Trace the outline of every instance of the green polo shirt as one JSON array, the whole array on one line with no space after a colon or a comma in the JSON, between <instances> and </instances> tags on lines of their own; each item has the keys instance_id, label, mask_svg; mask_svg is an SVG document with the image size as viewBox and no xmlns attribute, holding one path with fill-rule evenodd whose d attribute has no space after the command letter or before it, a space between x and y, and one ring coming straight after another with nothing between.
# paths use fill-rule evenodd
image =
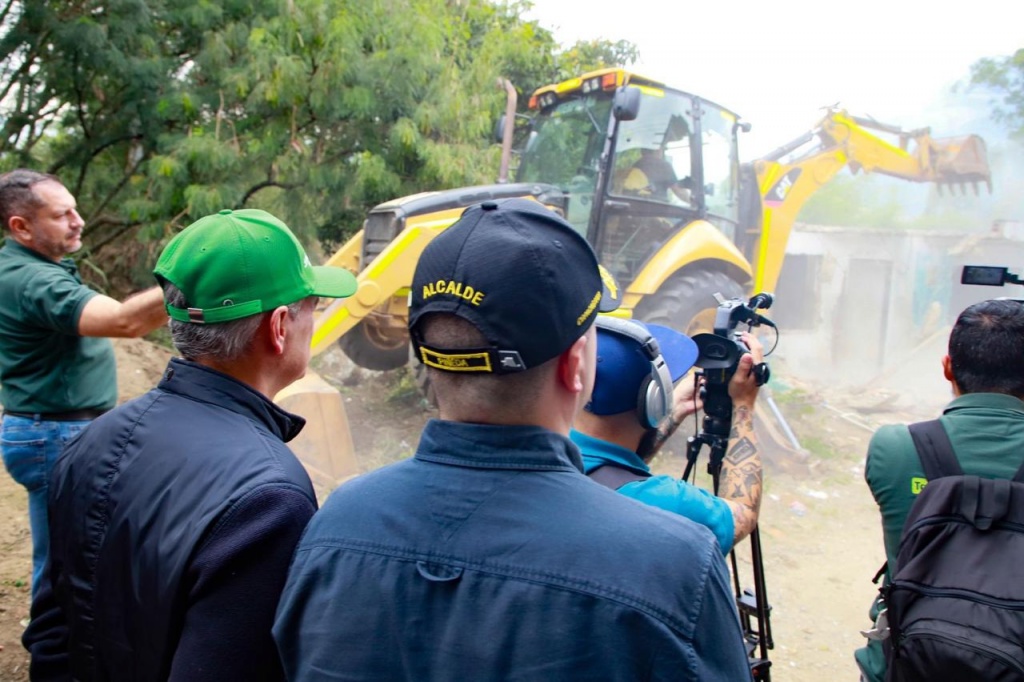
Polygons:
<instances>
[{"instance_id":1,"label":"green polo shirt","mask_svg":"<svg viewBox=\"0 0 1024 682\"><path fill-rule=\"evenodd\" d=\"M1012 396L1002 394L977 393L959 396L946 407L940 421L947 433L961 466L966 474L989 478L1011 478L1024 461L1024 402ZM865 471L865 477L881 512L886 556L891 565L895 561L906 516L925 482L924 473L906 425L887 425L879 429L870 440Z\"/></svg>"},{"instance_id":2,"label":"green polo shirt","mask_svg":"<svg viewBox=\"0 0 1024 682\"><path fill-rule=\"evenodd\" d=\"M1024 402L1012 396L992 393L976 393L958 396L945 409L940 419L965 474L991 479L1012 477L1024 461ZM889 425L879 428L870 441L865 469L865 478L880 509L886 557L890 567L894 566L905 520L913 503L926 482L925 475L908 429L906 425ZM855 654L869 682L884 679L885 666L881 645L874 640ZM874 604L871 610L871 619L877 614Z\"/></svg>"},{"instance_id":3,"label":"green polo shirt","mask_svg":"<svg viewBox=\"0 0 1024 682\"><path fill-rule=\"evenodd\" d=\"M97 293L83 284L73 261L67 258L56 263L8 238L0 252L0 402L7 411L34 413L56 413L89 408L105 409L115 406L117 397L116 368L113 347L109 339L78 336L78 324L84 306Z\"/></svg>"}]
</instances>

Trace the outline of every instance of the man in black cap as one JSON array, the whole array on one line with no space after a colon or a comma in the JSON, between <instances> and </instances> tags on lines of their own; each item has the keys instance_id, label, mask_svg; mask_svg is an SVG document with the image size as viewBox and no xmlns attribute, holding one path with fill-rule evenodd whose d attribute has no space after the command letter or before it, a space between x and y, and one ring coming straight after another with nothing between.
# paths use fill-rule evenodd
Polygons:
<instances>
[{"instance_id":1,"label":"man in black cap","mask_svg":"<svg viewBox=\"0 0 1024 682\"><path fill-rule=\"evenodd\" d=\"M588 401L595 374L595 317L612 306L592 249L564 220L533 201L516 199L471 206L457 223L435 238L421 256L411 288L410 330L418 358L429 367L441 415L427 424L415 457L351 481L337 490L314 518L296 552L275 621L274 636L289 680L412 680L493 679L554 680L738 680L750 677L724 562L712 533L686 519L636 503L584 477L579 451L567 437L576 413Z\"/></svg>"}]
</instances>

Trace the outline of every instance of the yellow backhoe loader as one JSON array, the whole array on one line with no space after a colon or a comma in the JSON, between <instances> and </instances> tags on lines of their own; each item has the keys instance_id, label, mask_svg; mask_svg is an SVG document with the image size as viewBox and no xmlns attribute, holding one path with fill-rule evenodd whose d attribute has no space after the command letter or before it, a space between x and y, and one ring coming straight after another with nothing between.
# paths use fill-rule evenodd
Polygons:
<instances>
[{"instance_id":1,"label":"yellow backhoe loader","mask_svg":"<svg viewBox=\"0 0 1024 682\"><path fill-rule=\"evenodd\" d=\"M350 298L334 302L319 315L313 337L314 355L337 342L356 365L375 370L395 369L408 363L407 300L415 264L427 243L457 219L466 206L486 199L529 197L560 213L591 243L604 267L614 275L623 292L619 314L691 331L710 328L718 292L727 298L775 289L790 232L800 208L814 192L844 168L883 173L912 181L956 185L991 183L984 142L977 136L934 140L927 129L905 131L830 109L813 131L750 165L739 163L738 135L750 128L734 112L705 99L621 69L605 69L538 89L529 100L534 114L519 159L516 182L423 193L390 201L371 209L363 227L327 263L357 272L359 290ZM507 114L499 128L507 149L511 119Z\"/></svg>"},{"instance_id":2,"label":"yellow backhoe loader","mask_svg":"<svg viewBox=\"0 0 1024 682\"><path fill-rule=\"evenodd\" d=\"M418 256L431 239L457 219L465 205L503 197L531 197L559 212L591 242L603 264L623 286L623 314L650 320L656 317L686 330L702 311L714 308L716 291L728 297L776 287L792 223L806 200L845 166L855 171L884 173L912 181L955 185L991 183L984 142L976 136L934 140L927 129L906 131L830 109L813 131L750 165L740 166L737 133L750 128L736 114L714 103L620 69L608 69L538 89L529 102L536 112L518 168L517 182L424 193L390 201L372 209L361 230L328 261L358 274L359 286L356 296L335 302L319 317L312 347L315 354L337 341L356 364L371 369L394 369L409 361L406 313L408 289ZM781 160L816 139L817 144L787 161ZM895 143L882 139L881 132L898 138Z\"/></svg>"}]
</instances>

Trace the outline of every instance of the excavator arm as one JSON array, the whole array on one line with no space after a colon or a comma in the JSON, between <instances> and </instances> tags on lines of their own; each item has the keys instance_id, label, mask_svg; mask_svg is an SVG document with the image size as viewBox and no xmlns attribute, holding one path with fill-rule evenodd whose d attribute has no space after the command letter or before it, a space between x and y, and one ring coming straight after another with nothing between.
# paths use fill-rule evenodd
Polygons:
<instances>
[{"instance_id":1,"label":"excavator arm","mask_svg":"<svg viewBox=\"0 0 1024 682\"><path fill-rule=\"evenodd\" d=\"M316 321L312 341L312 354L317 355L325 350L362 320L384 306L388 307L391 314L389 303L395 298L401 324L397 327L405 335L405 303L415 267L421 253L437 234L456 220L460 211L447 211L432 217L430 221L411 221L398 237L392 241L368 267L357 274L358 289L354 295L346 299L333 300L319 315ZM348 250L348 244L328 264L334 264L340 259L344 264L344 254ZM364 233L360 232L352 239L361 241ZM350 249L358 251L358 244Z\"/></svg>"},{"instance_id":2,"label":"excavator arm","mask_svg":"<svg viewBox=\"0 0 1024 682\"><path fill-rule=\"evenodd\" d=\"M358 288L354 295L345 299L336 299L319 312L314 324L311 353L317 355L370 315L382 315L382 310L393 308L400 313L393 325L401 335L406 334L404 305L415 264L424 248L438 232L457 218L457 211L440 212L438 221L413 220L401 233L357 278ZM343 399L339 391L313 370L308 370L305 376L275 396L275 401L285 409L306 417L306 428L288 444L306 468L321 498L341 482L360 473ZM360 231L328 261L329 265L357 270L365 231Z\"/></svg>"},{"instance_id":3,"label":"excavator arm","mask_svg":"<svg viewBox=\"0 0 1024 682\"><path fill-rule=\"evenodd\" d=\"M910 181L936 183L941 188L971 185L978 193L978 183L984 182L991 192L991 175L984 141L976 135L948 138L932 138L929 128L907 131L868 119L851 116L842 110L830 109L816 128L754 162L746 171L756 184L759 205L744 219L746 250L754 265L755 275L754 291L773 291L777 283L791 229L800 210L811 196L846 166L854 173L861 171L885 174ZM894 142L881 138L880 133L895 138Z\"/></svg>"}]
</instances>

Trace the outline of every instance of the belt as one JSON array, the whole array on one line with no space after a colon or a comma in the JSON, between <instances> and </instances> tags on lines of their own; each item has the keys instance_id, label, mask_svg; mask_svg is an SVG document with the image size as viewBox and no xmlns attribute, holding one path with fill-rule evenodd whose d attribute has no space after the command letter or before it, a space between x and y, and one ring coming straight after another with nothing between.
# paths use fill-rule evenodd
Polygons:
<instances>
[{"instance_id":1,"label":"belt","mask_svg":"<svg viewBox=\"0 0 1024 682\"><path fill-rule=\"evenodd\" d=\"M106 409L91 408L65 412L53 413L30 413L5 410L3 415L31 419L37 421L82 421L93 420L110 410Z\"/></svg>"}]
</instances>

